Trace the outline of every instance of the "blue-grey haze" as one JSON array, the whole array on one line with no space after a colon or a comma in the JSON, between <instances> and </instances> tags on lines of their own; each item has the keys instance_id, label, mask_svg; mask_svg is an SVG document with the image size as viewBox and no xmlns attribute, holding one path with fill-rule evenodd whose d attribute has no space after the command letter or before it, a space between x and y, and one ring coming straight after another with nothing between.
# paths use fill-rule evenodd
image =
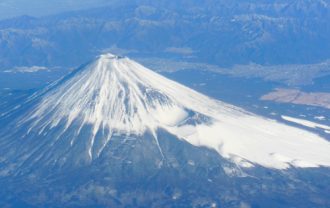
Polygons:
<instances>
[{"instance_id":1,"label":"blue-grey haze","mask_svg":"<svg viewBox=\"0 0 330 208\"><path fill-rule=\"evenodd\" d=\"M263 116L280 121L283 114L330 125L330 112L326 108L261 101L259 97L279 87L293 87L308 91L330 92L330 0L324 0L116 0L76 0L1 0L0 5L0 85L0 207L26 208L43 207L208 207L215 205L227 208L292 207L307 208L314 207L318 208L330 207L330 183L329 168L275 170L257 166L251 169L242 169L208 148L198 148L176 138L163 130L157 132L166 159L160 168L159 163L162 159L157 146L149 133L133 139L114 137L101 156L88 165L64 166L44 163L47 158L25 162L16 171L9 168L21 157L20 152L30 150L43 145L48 148L47 138L33 131L24 145L9 145L14 152L10 152L1 144L11 144L11 141L1 139L10 134L14 142L27 132L24 126L16 129L14 120L28 111L34 103L26 102L31 95L103 52L111 52L132 57L168 77L216 99L231 103ZM57 152L65 151L68 146L65 142L74 131L74 127L50 152L44 152L40 147L31 158L42 153L47 156ZM329 135L320 130L295 125L320 135L330 140ZM92 131L88 124L83 130L86 136ZM61 129L50 129L48 135L55 134ZM4 160L4 154L18 156ZM80 146L84 146L84 136L80 136ZM326 118L321 121L314 118L321 115ZM5 175L7 170L13 172L12 176Z\"/></svg>"}]
</instances>

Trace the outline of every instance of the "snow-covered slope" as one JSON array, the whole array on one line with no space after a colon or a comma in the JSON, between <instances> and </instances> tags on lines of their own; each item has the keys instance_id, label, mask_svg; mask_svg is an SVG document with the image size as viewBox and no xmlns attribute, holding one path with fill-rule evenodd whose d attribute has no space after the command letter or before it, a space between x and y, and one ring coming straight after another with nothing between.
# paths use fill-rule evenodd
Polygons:
<instances>
[{"instance_id":1,"label":"snow-covered slope","mask_svg":"<svg viewBox=\"0 0 330 208\"><path fill-rule=\"evenodd\" d=\"M163 129L180 139L184 140L196 146L204 146L214 149L222 156L231 160L244 167L251 167L255 164L270 168L283 169L293 166L298 167L307 167L330 166L330 143L316 134L255 115L234 106L212 99L162 76L127 58L122 58L109 54L99 56L96 60L57 83L34 95L28 102L29 107L27 111L16 119L11 127L0 140L2 148L8 149L7 159L15 156L17 167L29 161L33 163L41 160L49 164L64 164L71 160L70 164L78 164L82 161L91 161L99 156L114 136L122 136L126 138L132 136L142 138L148 131L159 145L157 134L158 129ZM159 151L162 155L162 147L158 145Z\"/></svg>"}]
</instances>

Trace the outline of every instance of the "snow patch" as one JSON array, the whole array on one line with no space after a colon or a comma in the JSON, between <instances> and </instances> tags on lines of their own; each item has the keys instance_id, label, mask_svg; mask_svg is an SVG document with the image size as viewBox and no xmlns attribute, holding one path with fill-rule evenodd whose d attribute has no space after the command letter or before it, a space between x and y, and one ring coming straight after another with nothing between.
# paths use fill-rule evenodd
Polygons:
<instances>
[{"instance_id":1,"label":"snow patch","mask_svg":"<svg viewBox=\"0 0 330 208\"><path fill-rule=\"evenodd\" d=\"M302 119L295 118L287 116L283 116L285 115L281 116L282 118L283 119L288 121L291 122L301 125L311 128L320 128L326 130L330 130L330 126L325 125L310 121Z\"/></svg>"},{"instance_id":2,"label":"snow patch","mask_svg":"<svg viewBox=\"0 0 330 208\"><path fill-rule=\"evenodd\" d=\"M322 121L326 120L326 117L322 116L315 116L314 118L318 120Z\"/></svg>"},{"instance_id":3,"label":"snow patch","mask_svg":"<svg viewBox=\"0 0 330 208\"><path fill-rule=\"evenodd\" d=\"M48 68L41 66L33 66L29 67L17 67L11 70L9 70L3 71L6 73L33 73L41 71L45 71L49 69Z\"/></svg>"}]
</instances>

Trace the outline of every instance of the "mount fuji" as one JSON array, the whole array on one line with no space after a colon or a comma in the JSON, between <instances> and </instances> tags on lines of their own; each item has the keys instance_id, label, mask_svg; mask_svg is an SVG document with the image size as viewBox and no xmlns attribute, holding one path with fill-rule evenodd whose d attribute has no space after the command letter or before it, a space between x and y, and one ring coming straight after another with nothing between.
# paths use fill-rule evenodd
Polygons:
<instances>
[{"instance_id":1,"label":"mount fuji","mask_svg":"<svg viewBox=\"0 0 330 208\"><path fill-rule=\"evenodd\" d=\"M22 195L21 204L45 205L61 201L59 206L75 207L79 201L90 205L123 206L129 202L133 206L140 203L149 204L149 200L167 197L172 200L183 198L184 192L175 186L176 182L194 184L190 187L198 187L202 183L214 194L220 186L234 187L233 176L250 177L247 173L256 170L260 172L270 171L278 174L282 171L303 170L313 168L328 168L330 164L330 143L319 135L250 113L242 109L208 97L160 75L125 57L120 57L110 54L104 54L58 81L35 93L24 102L0 116L0 184L7 186L6 192L14 192L14 196L7 196L7 201ZM228 199L219 197L220 203L213 199L207 201L207 207L222 203ZM144 194L152 193L147 200L139 195L136 190L148 190ZM130 202L132 197L124 194L129 190L136 198ZM160 194L154 191L158 186L161 190ZM251 196L247 192L246 201ZM249 178L247 184L252 184ZM21 188L19 194L15 191ZM157 207L161 204L152 204Z\"/></svg>"}]
</instances>

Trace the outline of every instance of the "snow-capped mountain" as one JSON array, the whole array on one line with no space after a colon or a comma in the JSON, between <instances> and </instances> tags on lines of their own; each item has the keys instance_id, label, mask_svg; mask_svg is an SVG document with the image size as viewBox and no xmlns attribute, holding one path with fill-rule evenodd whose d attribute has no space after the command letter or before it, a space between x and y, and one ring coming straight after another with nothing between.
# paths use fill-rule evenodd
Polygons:
<instances>
[{"instance_id":1,"label":"snow-capped mountain","mask_svg":"<svg viewBox=\"0 0 330 208\"><path fill-rule=\"evenodd\" d=\"M105 54L59 81L38 92L31 97L21 106L17 106L12 112L2 115L2 119L14 118L1 130L0 145L1 152L7 152L1 157L0 164L4 167L0 174L5 176L22 174L28 171L45 168L61 170L68 167L72 168L88 165L105 153L113 138L120 138L125 141L131 138L143 139L147 135L152 138L157 147L158 154L165 160L159 136L159 131L165 131L175 139L182 140L199 147L206 147L216 150L220 156L243 167L263 166L268 168L285 169L291 166L304 168L309 167L330 166L330 143L316 134L252 114L234 106L212 99L156 73L127 58L117 56L110 54Z\"/></svg>"},{"instance_id":2,"label":"snow-capped mountain","mask_svg":"<svg viewBox=\"0 0 330 208\"><path fill-rule=\"evenodd\" d=\"M328 171L330 166L329 149L329 142L316 134L250 113L240 108L212 99L156 73L127 58L104 54L58 81L38 91L8 111L1 111L0 120L0 207L183 207L271 207L328 207L329 203L328 197L329 189L325 184L329 183Z\"/></svg>"}]
</instances>

